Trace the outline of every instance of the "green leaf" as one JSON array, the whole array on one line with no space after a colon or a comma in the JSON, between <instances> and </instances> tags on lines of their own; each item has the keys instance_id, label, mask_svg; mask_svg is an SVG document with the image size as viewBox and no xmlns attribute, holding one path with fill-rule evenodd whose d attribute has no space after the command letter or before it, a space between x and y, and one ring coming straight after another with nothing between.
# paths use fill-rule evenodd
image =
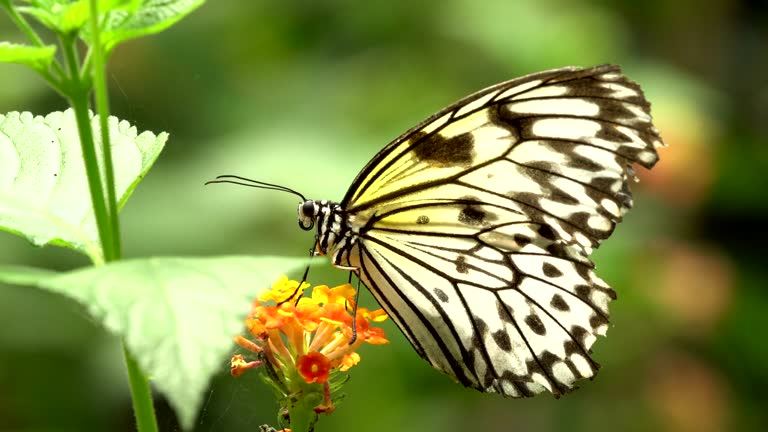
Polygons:
<instances>
[{"instance_id":1,"label":"green leaf","mask_svg":"<svg viewBox=\"0 0 768 432\"><path fill-rule=\"evenodd\" d=\"M89 1L87 0L64 1L60 0L37 0L35 1L30 1L31 6L25 7L19 7L18 10L34 17L44 25L55 32L64 34L78 31L82 29L90 16ZM102 16L112 10L116 10L126 7L126 4L135 3L141 0L100 0L98 5L100 14Z\"/></svg>"},{"instance_id":2,"label":"green leaf","mask_svg":"<svg viewBox=\"0 0 768 432\"><path fill-rule=\"evenodd\" d=\"M130 39L160 32L174 24L203 4L205 0L146 0L139 3L135 1L124 7L115 9L110 12L106 21L102 27L101 40L107 52L111 51L118 43ZM85 27L81 35L86 42L90 43L90 31Z\"/></svg>"},{"instance_id":3,"label":"green leaf","mask_svg":"<svg viewBox=\"0 0 768 432\"><path fill-rule=\"evenodd\" d=\"M88 4L88 0L66 1L31 1L31 6L23 7L19 7L18 10L23 13L32 16L49 29L58 33L68 33L79 30L85 23L89 15Z\"/></svg>"},{"instance_id":4,"label":"green leaf","mask_svg":"<svg viewBox=\"0 0 768 432\"><path fill-rule=\"evenodd\" d=\"M84 26L90 15L88 0L79 0L79 1L72 3L65 7L60 17L60 23L59 30L64 33L69 33L78 30Z\"/></svg>"},{"instance_id":5,"label":"green leaf","mask_svg":"<svg viewBox=\"0 0 768 432\"><path fill-rule=\"evenodd\" d=\"M48 45L43 47L38 47L26 45L16 44L5 42L0 42L0 62L15 63L26 65L36 70L46 70L51 63L55 55L56 47L52 45Z\"/></svg>"},{"instance_id":6,"label":"green leaf","mask_svg":"<svg viewBox=\"0 0 768 432\"><path fill-rule=\"evenodd\" d=\"M268 288L281 274L297 272L308 263L306 258L277 257L234 257L198 258L164 257L120 261L38 279L37 285L45 289L68 296L83 304L94 318L98 320L109 330L122 337L128 349L159 391L163 393L173 406L184 429L191 429L211 376L227 369L227 357L233 353L232 337L243 332L243 320L258 292ZM19 272L18 267L8 269L0 268L0 281L13 282L5 277Z\"/></svg>"},{"instance_id":7,"label":"green leaf","mask_svg":"<svg viewBox=\"0 0 768 432\"><path fill-rule=\"evenodd\" d=\"M61 7L62 0L28 0L29 3L34 6L51 10ZM71 0L63 0L66 1L73 1Z\"/></svg>"},{"instance_id":8,"label":"green leaf","mask_svg":"<svg viewBox=\"0 0 768 432\"><path fill-rule=\"evenodd\" d=\"M102 262L102 252L90 199L77 127L72 109L64 112L55 112L44 117L15 112L0 116L0 229L24 236L38 247L49 243L74 249L87 255L95 262ZM110 116L109 123L117 194L121 208L159 155L168 137L167 132L156 135L150 132L139 133L127 122ZM93 116L91 120L97 147L101 147L98 117Z\"/></svg>"},{"instance_id":9,"label":"green leaf","mask_svg":"<svg viewBox=\"0 0 768 432\"><path fill-rule=\"evenodd\" d=\"M31 6L26 7L17 7L18 11L25 14L33 17L47 28L56 31L58 28L60 23L59 14L54 12L54 8ZM55 10L60 11L60 7Z\"/></svg>"}]
</instances>

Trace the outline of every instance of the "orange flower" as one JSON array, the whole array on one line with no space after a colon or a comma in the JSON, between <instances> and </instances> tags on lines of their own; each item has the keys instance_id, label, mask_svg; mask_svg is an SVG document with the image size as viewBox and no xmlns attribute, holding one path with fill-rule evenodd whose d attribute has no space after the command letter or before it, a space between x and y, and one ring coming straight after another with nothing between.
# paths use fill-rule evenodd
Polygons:
<instances>
[{"instance_id":1,"label":"orange flower","mask_svg":"<svg viewBox=\"0 0 768 432\"><path fill-rule=\"evenodd\" d=\"M312 296L312 301L321 304L331 304L335 303L344 306L348 304L352 305L356 292L356 291L350 284L347 284L331 288L325 285L317 286L313 289Z\"/></svg>"},{"instance_id":2,"label":"orange flower","mask_svg":"<svg viewBox=\"0 0 768 432\"><path fill-rule=\"evenodd\" d=\"M318 352L312 352L299 357L296 362L296 366L299 373L306 381L308 383L325 383L329 378L331 367L331 361L325 356Z\"/></svg>"},{"instance_id":3,"label":"orange flower","mask_svg":"<svg viewBox=\"0 0 768 432\"><path fill-rule=\"evenodd\" d=\"M263 362L259 361L246 362L242 355L234 355L231 361L231 374L236 377L241 375L248 369L260 366Z\"/></svg>"},{"instance_id":4,"label":"orange flower","mask_svg":"<svg viewBox=\"0 0 768 432\"><path fill-rule=\"evenodd\" d=\"M342 359L340 369L342 371L347 371L353 366L357 364L360 360L359 354L354 352L346 354Z\"/></svg>"},{"instance_id":5,"label":"orange flower","mask_svg":"<svg viewBox=\"0 0 768 432\"><path fill-rule=\"evenodd\" d=\"M321 321L325 321L337 325L347 324L351 325L351 316L343 305L336 303L325 304L325 306L323 309L323 315L320 319Z\"/></svg>"},{"instance_id":6,"label":"orange flower","mask_svg":"<svg viewBox=\"0 0 768 432\"><path fill-rule=\"evenodd\" d=\"M358 308L358 313L363 315L363 316L367 321L378 322L382 322L384 321L389 317L383 309L379 309L375 311L370 311L365 308Z\"/></svg>"},{"instance_id":7,"label":"orange flower","mask_svg":"<svg viewBox=\"0 0 768 432\"><path fill-rule=\"evenodd\" d=\"M283 276L274 283L271 289L259 295L245 321L251 339L241 336L235 337L235 342L244 349L261 355L257 361L247 362L241 354L232 357L231 368L232 375L239 376L247 370L263 365L266 377L280 393L281 401L297 400L303 392L317 391L323 394L324 403L314 407L315 412L331 413L334 409L332 393L338 390L346 379L341 375L360 362L360 356L355 350L365 343L377 345L388 343L383 330L370 325L387 319L386 313L380 309L373 311L363 308L356 308L354 301L356 291L349 283L331 288L323 285L315 286L310 297L300 297L309 284L290 280ZM356 332L352 332L354 320ZM357 314L353 321L353 310ZM311 390L314 386L320 386L315 390Z\"/></svg>"},{"instance_id":8,"label":"orange flower","mask_svg":"<svg viewBox=\"0 0 768 432\"><path fill-rule=\"evenodd\" d=\"M285 276L283 275L274 283L269 291L262 292L258 297L259 302L264 303L271 300L277 303L286 302L301 296L304 289L308 288L309 284L305 282L299 288L299 283L296 281L290 280Z\"/></svg>"}]
</instances>

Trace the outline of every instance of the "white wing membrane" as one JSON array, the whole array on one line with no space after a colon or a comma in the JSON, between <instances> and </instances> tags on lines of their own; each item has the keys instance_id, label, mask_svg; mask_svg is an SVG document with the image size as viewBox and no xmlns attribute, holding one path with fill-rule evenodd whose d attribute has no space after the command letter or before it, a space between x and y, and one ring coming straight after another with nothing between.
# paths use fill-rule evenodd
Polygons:
<instances>
[{"instance_id":1,"label":"white wing membrane","mask_svg":"<svg viewBox=\"0 0 768 432\"><path fill-rule=\"evenodd\" d=\"M632 204L628 183L633 178L632 163L651 168L658 158L656 149L663 145L651 121L649 105L638 86L623 76L615 65L584 69L568 68L535 74L485 89L436 114L388 145L361 171L342 204L355 239L334 251L334 264L359 268L358 274L424 359L469 387L516 397L529 396L547 390L557 395L572 389L576 380L593 376L599 367L588 355L596 336L607 333L609 301L615 298L615 292L594 274L589 252L608 236Z\"/></svg>"},{"instance_id":2,"label":"white wing membrane","mask_svg":"<svg viewBox=\"0 0 768 432\"><path fill-rule=\"evenodd\" d=\"M518 223L469 235L458 235L448 232L412 233L382 229L372 230L353 253L351 264L361 267L360 277L403 330L417 351L435 367L457 378L466 385L491 392L498 392L513 396L528 396L547 389L557 395L571 388L576 379L592 376L598 367L586 354L597 336L607 331L607 304L614 292L593 274L589 261L579 257L574 248L559 250L555 241L539 238L529 244L525 239L533 237L541 227L530 223Z\"/></svg>"}]
</instances>

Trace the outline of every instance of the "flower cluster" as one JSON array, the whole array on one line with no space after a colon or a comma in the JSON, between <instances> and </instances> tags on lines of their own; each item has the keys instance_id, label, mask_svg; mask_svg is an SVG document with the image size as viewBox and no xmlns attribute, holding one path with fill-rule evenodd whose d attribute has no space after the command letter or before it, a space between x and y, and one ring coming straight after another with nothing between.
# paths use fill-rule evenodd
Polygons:
<instances>
[{"instance_id":1,"label":"flower cluster","mask_svg":"<svg viewBox=\"0 0 768 432\"><path fill-rule=\"evenodd\" d=\"M289 404L305 396L307 392L318 391L322 394L322 402L312 407L315 412L330 412L334 408L332 395L345 380L339 373L348 371L360 361L360 356L355 351L360 345L367 343L376 345L388 343L382 329L370 325L386 320L387 316L383 310L370 311L354 304L356 290L348 284L331 288L323 285L315 286L310 297L301 296L310 284L289 280L284 275L271 288L258 296L246 321L246 327L252 338L238 336L234 339L241 347L258 354L258 360L248 361L241 355L235 355L230 363L232 376L239 376L249 369L264 366L266 378L281 394L281 398ZM355 319L350 311L356 311ZM290 411L291 406L283 406Z\"/></svg>"}]
</instances>

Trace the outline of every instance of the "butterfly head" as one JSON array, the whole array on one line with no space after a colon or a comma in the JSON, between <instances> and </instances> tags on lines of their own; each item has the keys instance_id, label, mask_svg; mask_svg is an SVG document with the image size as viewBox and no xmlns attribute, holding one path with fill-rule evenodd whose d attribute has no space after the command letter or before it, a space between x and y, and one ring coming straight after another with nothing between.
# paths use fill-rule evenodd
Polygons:
<instances>
[{"instance_id":1,"label":"butterfly head","mask_svg":"<svg viewBox=\"0 0 768 432\"><path fill-rule=\"evenodd\" d=\"M303 230L308 231L317 225L317 232L315 237L316 243L316 252L321 255L325 255L328 251L333 249L349 229L344 219L344 213L340 205L337 203L325 200L305 200L298 205L298 224Z\"/></svg>"},{"instance_id":2,"label":"butterfly head","mask_svg":"<svg viewBox=\"0 0 768 432\"><path fill-rule=\"evenodd\" d=\"M306 200L298 205L298 221L299 225L302 229L306 231L311 230L314 226L318 215L320 211L320 205L316 201L312 200Z\"/></svg>"}]
</instances>

